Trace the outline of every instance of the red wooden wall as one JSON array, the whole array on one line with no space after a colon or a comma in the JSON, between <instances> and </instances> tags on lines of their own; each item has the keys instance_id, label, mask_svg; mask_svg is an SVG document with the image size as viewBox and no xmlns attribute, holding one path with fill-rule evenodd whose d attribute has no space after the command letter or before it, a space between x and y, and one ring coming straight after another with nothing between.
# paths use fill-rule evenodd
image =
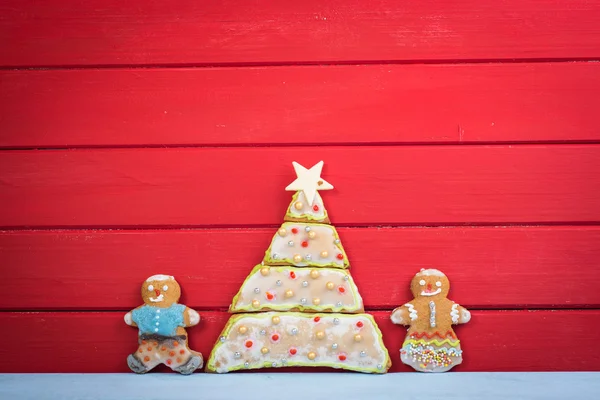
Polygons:
<instances>
[{"instance_id":1,"label":"red wooden wall","mask_svg":"<svg viewBox=\"0 0 600 400\"><path fill-rule=\"evenodd\" d=\"M473 321L457 329L467 356L457 371L600 370L600 130L598 126L600 70L600 0L413 1L382 0L222 1L4 0L0 4L0 265L3 278L0 305L0 372L126 372L125 356L136 348L136 331L123 323L122 314L140 304L139 286L147 276L157 273L176 274L184 290L183 302L201 311L203 323L190 331L190 343L207 356L227 317L225 310L247 273L260 260L291 199L283 189L293 178L292 159L308 166L322 159L326 162L324 175L337 189L322 196L347 250L353 273L369 311L376 316L393 359L392 371L407 371L397 356L405 331L389 322L390 309L410 298L408 283L418 268L432 266L444 270L452 280L451 298L473 310Z\"/></svg>"}]
</instances>

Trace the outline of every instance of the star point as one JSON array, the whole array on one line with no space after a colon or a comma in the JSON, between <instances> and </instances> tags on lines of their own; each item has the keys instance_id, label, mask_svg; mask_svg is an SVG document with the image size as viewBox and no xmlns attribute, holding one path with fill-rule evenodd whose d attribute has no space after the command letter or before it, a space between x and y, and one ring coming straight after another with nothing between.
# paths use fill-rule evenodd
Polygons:
<instances>
[{"instance_id":1,"label":"star point","mask_svg":"<svg viewBox=\"0 0 600 400\"><path fill-rule=\"evenodd\" d=\"M321 175L324 162L320 161L309 169L294 161L292 164L297 175L297 179L286 187L285 190L290 191L303 191L308 202L312 205L318 190L329 190L333 189L333 186L322 178Z\"/></svg>"}]
</instances>

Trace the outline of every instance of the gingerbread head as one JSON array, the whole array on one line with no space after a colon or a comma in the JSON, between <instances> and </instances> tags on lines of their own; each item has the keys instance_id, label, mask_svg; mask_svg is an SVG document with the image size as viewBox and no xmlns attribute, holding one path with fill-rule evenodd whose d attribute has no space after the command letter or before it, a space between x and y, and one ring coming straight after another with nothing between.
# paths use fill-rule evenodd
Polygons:
<instances>
[{"instance_id":1,"label":"gingerbread head","mask_svg":"<svg viewBox=\"0 0 600 400\"><path fill-rule=\"evenodd\" d=\"M146 280L142 286L141 291L142 298L145 304L151 306L156 307L167 308L178 302L181 294L181 290L179 285L173 276L165 275L153 275Z\"/></svg>"},{"instance_id":2,"label":"gingerbread head","mask_svg":"<svg viewBox=\"0 0 600 400\"><path fill-rule=\"evenodd\" d=\"M411 282L411 289L414 299L395 309L391 314L392 323L409 326L408 331L401 352L401 360L418 371L429 372L443 372L462 362L462 351L460 347L460 342L452 329L452 325L469 322L471 316L468 310L455 303L447 298L450 287L449 279L440 271L436 269L421 269L413 278Z\"/></svg>"},{"instance_id":3,"label":"gingerbread head","mask_svg":"<svg viewBox=\"0 0 600 400\"><path fill-rule=\"evenodd\" d=\"M144 373L149 371L159 364L165 364L174 370L183 374L190 374L203 366L203 359L201 354L189 349L185 328L198 324L201 317L197 312L183 305L178 303L181 293L181 288L173 276L160 274L149 277L142 286L141 293L144 304L125 315L125 323L139 328L138 349L127 358L128 365L135 373Z\"/></svg>"}]
</instances>

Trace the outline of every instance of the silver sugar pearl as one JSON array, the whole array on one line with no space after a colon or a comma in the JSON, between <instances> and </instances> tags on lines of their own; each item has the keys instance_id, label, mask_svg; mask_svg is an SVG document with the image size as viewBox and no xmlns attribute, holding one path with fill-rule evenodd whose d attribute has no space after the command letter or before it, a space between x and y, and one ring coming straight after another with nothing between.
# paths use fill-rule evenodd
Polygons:
<instances>
[{"instance_id":1,"label":"silver sugar pearl","mask_svg":"<svg viewBox=\"0 0 600 400\"><path fill-rule=\"evenodd\" d=\"M259 289L258 287L254 289L254 292L258 294L259 292L260 294L260 287Z\"/></svg>"},{"instance_id":2,"label":"silver sugar pearl","mask_svg":"<svg viewBox=\"0 0 600 400\"><path fill-rule=\"evenodd\" d=\"M337 302L336 305L338 307L342 307L343 303L341 302Z\"/></svg>"},{"instance_id":3,"label":"silver sugar pearl","mask_svg":"<svg viewBox=\"0 0 600 400\"><path fill-rule=\"evenodd\" d=\"M291 333L292 335L296 335L298 333L298 329L294 327L294 328L291 329Z\"/></svg>"},{"instance_id":4,"label":"silver sugar pearl","mask_svg":"<svg viewBox=\"0 0 600 400\"><path fill-rule=\"evenodd\" d=\"M305 257L306 260L310 261L312 258L311 254L306 254Z\"/></svg>"},{"instance_id":5,"label":"silver sugar pearl","mask_svg":"<svg viewBox=\"0 0 600 400\"><path fill-rule=\"evenodd\" d=\"M261 336L262 335L266 335L266 329L265 331L264 329L260 331Z\"/></svg>"},{"instance_id":6,"label":"silver sugar pearl","mask_svg":"<svg viewBox=\"0 0 600 400\"><path fill-rule=\"evenodd\" d=\"M339 318L335 318L334 317L333 322L335 325L339 324L340 321Z\"/></svg>"},{"instance_id":7,"label":"silver sugar pearl","mask_svg":"<svg viewBox=\"0 0 600 400\"><path fill-rule=\"evenodd\" d=\"M244 365L245 368L249 368L250 365L249 362L245 362Z\"/></svg>"},{"instance_id":8,"label":"silver sugar pearl","mask_svg":"<svg viewBox=\"0 0 600 400\"><path fill-rule=\"evenodd\" d=\"M279 259L279 255L275 253L273 253L272 258L275 260Z\"/></svg>"},{"instance_id":9,"label":"silver sugar pearl","mask_svg":"<svg viewBox=\"0 0 600 400\"><path fill-rule=\"evenodd\" d=\"M348 281L349 280L349 276L347 275L345 275L343 279L345 280L343 281Z\"/></svg>"},{"instance_id":10,"label":"silver sugar pearl","mask_svg":"<svg viewBox=\"0 0 600 400\"><path fill-rule=\"evenodd\" d=\"M287 360L286 359L282 359L281 362L282 365L286 365L287 364Z\"/></svg>"},{"instance_id":11,"label":"silver sugar pearl","mask_svg":"<svg viewBox=\"0 0 600 400\"><path fill-rule=\"evenodd\" d=\"M277 280L276 283L277 286L281 286L282 285L282 281L281 280Z\"/></svg>"},{"instance_id":12,"label":"silver sugar pearl","mask_svg":"<svg viewBox=\"0 0 600 400\"><path fill-rule=\"evenodd\" d=\"M307 299L305 298L301 298L300 301L303 305L304 304L307 302Z\"/></svg>"},{"instance_id":13,"label":"silver sugar pearl","mask_svg":"<svg viewBox=\"0 0 600 400\"><path fill-rule=\"evenodd\" d=\"M381 364L378 364L377 367L377 369L382 369L383 368Z\"/></svg>"},{"instance_id":14,"label":"silver sugar pearl","mask_svg":"<svg viewBox=\"0 0 600 400\"><path fill-rule=\"evenodd\" d=\"M306 226L305 229L306 233L307 232L311 231L311 227L310 226Z\"/></svg>"},{"instance_id":15,"label":"silver sugar pearl","mask_svg":"<svg viewBox=\"0 0 600 400\"><path fill-rule=\"evenodd\" d=\"M366 356L366 352L365 351L361 351L360 354L361 357L365 357Z\"/></svg>"},{"instance_id":16,"label":"silver sugar pearl","mask_svg":"<svg viewBox=\"0 0 600 400\"><path fill-rule=\"evenodd\" d=\"M334 240L334 244L338 245L339 243L340 245L340 241L341 240L338 239Z\"/></svg>"},{"instance_id":17,"label":"silver sugar pearl","mask_svg":"<svg viewBox=\"0 0 600 400\"><path fill-rule=\"evenodd\" d=\"M225 336L221 336L220 339L221 342L225 342L226 341L226 337Z\"/></svg>"},{"instance_id":18,"label":"silver sugar pearl","mask_svg":"<svg viewBox=\"0 0 600 400\"><path fill-rule=\"evenodd\" d=\"M277 362L273 362L272 365L272 367L277 367Z\"/></svg>"},{"instance_id":19,"label":"silver sugar pearl","mask_svg":"<svg viewBox=\"0 0 600 400\"><path fill-rule=\"evenodd\" d=\"M241 358L241 353L239 352L235 352L234 355L235 358L237 359Z\"/></svg>"},{"instance_id":20,"label":"silver sugar pearl","mask_svg":"<svg viewBox=\"0 0 600 400\"><path fill-rule=\"evenodd\" d=\"M302 284L303 287L308 287L308 282L307 281L303 281Z\"/></svg>"},{"instance_id":21,"label":"silver sugar pearl","mask_svg":"<svg viewBox=\"0 0 600 400\"><path fill-rule=\"evenodd\" d=\"M293 247L294 246L294 242L292 241L288 241L288 245L289 247Z\"/></svg>"},{"instance_id":22,"label":"silver sugar pearl","mask_svg":"<svg viewBox=\"0 0 600 400\"><path fill-rule=\"evenodd\" d=\"M338 348L338 344L337 343L333 343L331 346L332 349L334 350Z\"/></svg>"}]
</instances>

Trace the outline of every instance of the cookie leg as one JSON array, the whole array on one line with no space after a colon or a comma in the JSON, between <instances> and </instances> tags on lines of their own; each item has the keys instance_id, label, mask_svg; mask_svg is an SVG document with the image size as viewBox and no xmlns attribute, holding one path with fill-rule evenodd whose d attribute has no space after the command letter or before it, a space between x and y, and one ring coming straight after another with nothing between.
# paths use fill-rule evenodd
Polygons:
<instances>
[{"instance_id":1,"label":"cookie leg","mask_svg":"<svg viewBox=\"0 0 600 400\"><path fill-rule=\"evenodd\" d=\"M138 349L135 353L128 356L127 361L129 368L134 372L140 374L145 373L151 370L161 361L156 342L149 342L145 340L141 340Z\"/></svg>"},{"instance_id":2,"label":"cookie leg","mask_svg":"<svg viewBox=\"0 0 600 400\"><path fill-rule=\"evenodd\" d=\"M170 357L165 363L175 371L187 376L203 366L203 359L200 353L189 350L187 346L187 342L182 342L174 341L172 344L172 349L169 355Z\"/></svg>"}]
</instances>

